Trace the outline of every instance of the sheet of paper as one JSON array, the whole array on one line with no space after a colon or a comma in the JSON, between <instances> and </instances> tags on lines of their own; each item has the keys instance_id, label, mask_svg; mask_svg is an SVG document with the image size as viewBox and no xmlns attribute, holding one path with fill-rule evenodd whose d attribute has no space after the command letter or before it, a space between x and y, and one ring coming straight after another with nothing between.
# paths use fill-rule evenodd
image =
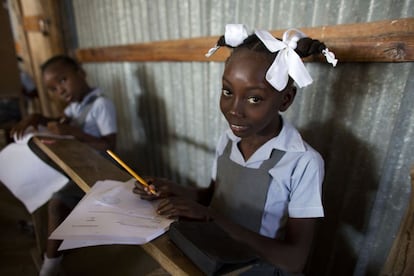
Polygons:
<instances>
[{"instance_id":1,"label":"sheet of paper","mask_svg":"<svg viewBox=\"0 0 414 276\"><path fill-rule=\"evenodd\" d=\"M173 220L167 219L156 214L155 209L158 203L142 200L132 192L135 180L131 179L130 181L122 182L110 180L98 181L84 197L60 226L51 234L50 239L63 239L64 241L60 249L64 249L95 245L112 244L143 244L153 239L166 232Z\"/></svg>"},{"instance_id":2,"label":"sheet of paper","mask_svg":"<svg viewBox=\"0 0 414 276\"><path fill-rule=\"evenodd\" d=\"M107 245L124 244L129 245L134 243L133 241L131 242L116 241L108 240L71 240L65 239L62 243L58 249L59 251L61 250L65 250L77 248L93 246Z\"/></svg>"},{"instance_id":3,"label":"sheet of paper","mask_svg":"<svg viewBox=\"0 0 414 276\"><path fill-rule=\"evenodd\" d=\"M44 162L32 152L27 143L11 143L0 152L0 180L25 206L31 214L38 208L47 202L51 198L52 194L62 188L68 181L67 177L48 165Z\"/></svg>"}]
</instances>

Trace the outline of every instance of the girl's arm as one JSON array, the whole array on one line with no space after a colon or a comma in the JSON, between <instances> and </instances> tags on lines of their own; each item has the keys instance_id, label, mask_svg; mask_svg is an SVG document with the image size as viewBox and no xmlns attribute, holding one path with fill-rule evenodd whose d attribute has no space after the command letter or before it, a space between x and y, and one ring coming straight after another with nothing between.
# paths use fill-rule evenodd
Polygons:
<instances>
[{"instance_id":1,"label":"girl's arm","mask_svg":"<svg viewBox=\"0 0 414 276\"><path fill-rule=\"evenodd\" d=\"M216 223L222 227L231 237L250 246L261 258L274 265L289 272L294 273L302 272L305 266L312 244L314 233L316 218L288 218L286 229L286 235L284 241L265 237L240 226L232 222L218 213L211 214L212 211L210 209L210 217L213 217Z\"/></svg>"},{"instance_id":2,"label":"girl's arm","mask_svg":"<svg viewBox=\"0 0 414 276\"><path fill-rule=\"evenodd\" d=\"M220 226L233 238L238 241L245 243L263 259L272 264L291 273L300 272L304 269L311 247L315 229L316 218L288 218L284 240L280 240L266 237L249 230L233 222L229 219L218 212L207 207L210 202L214 189L214 181L212 181L209 187L204 189L193 190L182 190L174 196L166 197L160 201L157 211L160 214L170 218L183 217L200 220L213 220ZM192 199L196 198L197 202Z\"/></svg>"}]
</instances>

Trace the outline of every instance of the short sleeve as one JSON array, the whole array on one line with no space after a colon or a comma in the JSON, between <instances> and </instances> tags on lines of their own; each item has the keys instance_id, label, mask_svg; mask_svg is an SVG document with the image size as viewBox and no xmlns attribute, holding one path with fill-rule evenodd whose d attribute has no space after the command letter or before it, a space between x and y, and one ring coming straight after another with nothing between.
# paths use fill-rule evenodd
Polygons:
<instances>
[{"instance_id":1,"label":"short sleeve","mask_svg":"<svg viewBox=\"0 0 414 276\"><path fill-rule=\"evenodd\" d=\"M306 152L302 158L300 158L291 178L291 187L290 198L288 206L289 217L296 218L319 217L323 217L324 213L322 203L322 186L324 175L324 162L320 155L316 152L310 151L312 152Z\"/></svg>"},{"instance_id":2,"label":"short sleeve","mask_svg":"<svg viewBox=\"0 0 414 276\"><path fill-rule=\"evenodd\" d=\"M72 103L70 103L64 110L64 115L69 118L72 118L74 114L73 115L72 107Z\"/></svg>"},{"instance_id":3,"label":"short sleeve","mask_svg":"<svg viewBox=\"0 0 414 276\"><path fill-rule=\"evenodd\" d=\"M116 111L114 105L110 100L103 97L99 97L94 104L96 104L96 108L94 109L92 114L96 121L100 134L104 136L118 132L117 131L117 124Z\"/></svg>"}]
</instances>

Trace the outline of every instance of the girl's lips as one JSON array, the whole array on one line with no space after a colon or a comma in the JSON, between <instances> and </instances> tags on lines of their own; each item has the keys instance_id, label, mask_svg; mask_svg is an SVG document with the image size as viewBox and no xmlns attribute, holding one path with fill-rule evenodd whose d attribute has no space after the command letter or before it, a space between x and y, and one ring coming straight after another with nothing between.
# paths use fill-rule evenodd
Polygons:
<instances>
[{"instance_id":1,"label":"girl's lips","mask_svg":"<svg viewBox=\"0 0 414 276\"><path fill-rule=\"evenodd\" d=\"M66 102L70 102L72 100L72 96L70 95L64 95L63 98Z\"/></svg>"},{"instance_id":2,"label":"girl's lips","mask_svg":"<svg viewBox=\"0 0 414 276\"><path fill-rule=\"evenodd\" d=\"M239 125L230 124L230 128L234 131L243 131L247 129L248 128L247 126L243 126Z\"/></svg>"}]
</instances>

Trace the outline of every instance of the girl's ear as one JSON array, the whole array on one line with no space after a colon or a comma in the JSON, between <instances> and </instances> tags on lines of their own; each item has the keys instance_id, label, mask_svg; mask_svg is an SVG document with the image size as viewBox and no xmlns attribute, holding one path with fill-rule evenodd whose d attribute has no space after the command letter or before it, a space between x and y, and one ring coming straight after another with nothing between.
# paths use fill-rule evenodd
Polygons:
<instances>
[{"instance_id":1,"label":"girl's ear","mask_svg":"<svg viewBox=\"0 0 414 276\"><path fill-rule=\"evenodd\" d=\"M283 112L286 111L293 102L295 98L296 94L296 87L292 85L293 86L290 86L282 92L283 94L283 101L279 109L279 111Z\"/></svg>"}]
</instances>

